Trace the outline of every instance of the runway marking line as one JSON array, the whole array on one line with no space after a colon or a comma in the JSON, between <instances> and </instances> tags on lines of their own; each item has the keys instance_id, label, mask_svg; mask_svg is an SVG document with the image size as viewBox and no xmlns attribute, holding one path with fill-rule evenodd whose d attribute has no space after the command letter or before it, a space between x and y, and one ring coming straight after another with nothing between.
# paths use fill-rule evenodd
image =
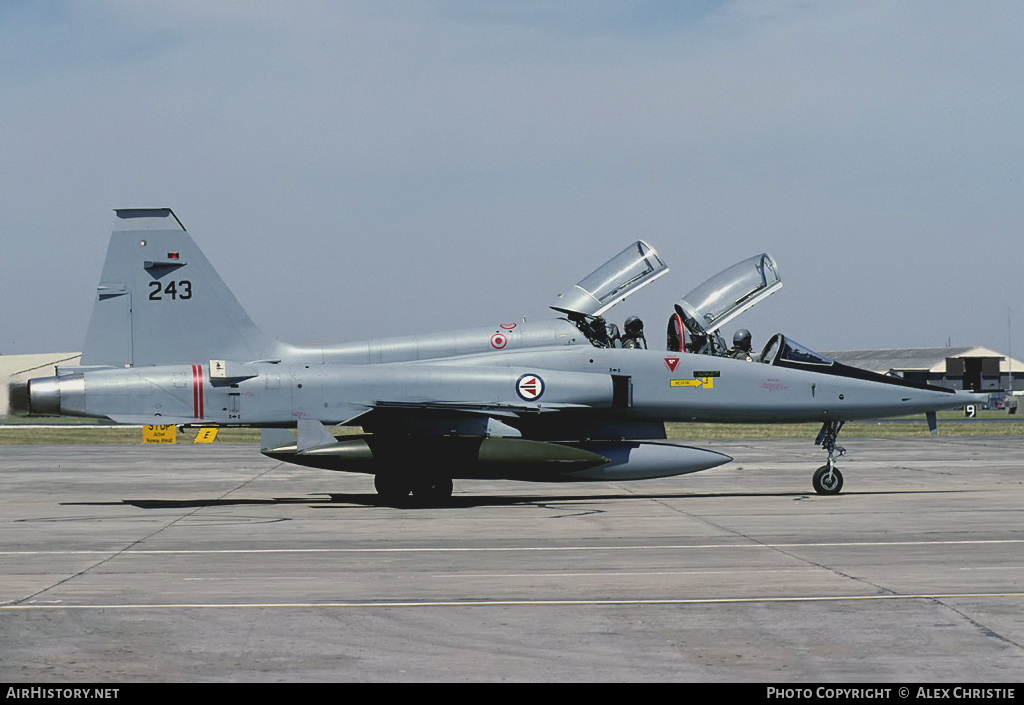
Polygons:
<instances>
[{"instance_id":1,"label":"runway marking line","mask_svg":"<svg viewBox=\"0 0 1024 705\"><path fill-rule=\"evenodd\" d=\"M0 605L0 611L60 610L144 610L167 609L296 609L319 608L408 608L441 607L578 606L653 606L776 603L808 603L891 600L936 600L1002 598L1024 598L1024 593L951 593L945 594L820 596L790 597L627 599L555 600L513 600L369 602L249 603L230 604L226 603L161 604L59 605L55 604L37 605Z\"/></svg>"},{"instance_id":2,"label":"runway marking line","mask_svg":"<svg viewBox=\"0 0 1024 705\"><path fill-rule=\"evenodd\" d=\"M551 573L492 573L444 574L428 575L430 579L445 580L462 580L468 578L484 578L523 579L571 577L577 578L594 577L634 577L732 575L743 570L738 568L733 570L681 571L590 571ZM276 580L289 581L322 579L323 575L267 576L254 575L241 577L183 577L182 582L212 582L271 581ZM814 574L821 571L818 567L759 571L760 575L771 574L788 574L797 573Z\"/></svg>"},{"instance_id":3,"label":"runway marking line","mask_svg":"<svg viewBox=\"0 0 1024 705\"><path fill-rule=\"evenodd\" d=\"M121 551L121 555L177 555L248 554L370 553L491 552L519 552L606 551L733 549L823 548L844 547L888 547L974 545L1000 545L1024 543L1024 539L997 540L902 541L888 542L778 543L663 545L579 546L449 547L333 548L249 549L130 549ZM2 556L61 555L107 555L121 549L112 548L108 550L1 551Z\"/></svg>"}]
</instances>

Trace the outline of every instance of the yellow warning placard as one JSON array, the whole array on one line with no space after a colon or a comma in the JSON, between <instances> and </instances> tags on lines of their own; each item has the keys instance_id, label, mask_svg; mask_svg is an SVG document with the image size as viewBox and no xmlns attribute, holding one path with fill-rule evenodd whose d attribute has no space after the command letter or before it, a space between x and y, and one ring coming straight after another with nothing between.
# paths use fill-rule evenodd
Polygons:
<instances>
[{"instance_id":1,"label":"yellow warning placard","mask_svg":"<svg viewBox=\"0 0 1024 705\"><path fill-rule=\"evenodd\" d=\"M143 437L143 443L172 444L176 443L176 427L172 423L171 425L148 425L144 426Z\"/></svg>"},{"instance_id":2,"label":"yellow warning placard","mask_svg":"<svg viewBox=\"0 0 1024 705\"><path fill-rule=\"evenodd\" d=\"M201 428L194 439L195 444L204 443L213 443L216 438L218 430L217 428Z\"/></svg>"},{"instance_id":3,"label":"yellow warning placard","mask_svg":"<svg viewBox=\"0 0 1024 705\"><path fill-rule=\"evenodd\" d=\"M676 379L670 380L670 386L675 387L692 387L708 389L713 388L714 381L713 377L708 376L697 379Z\"/></svg>"}]
</instances>

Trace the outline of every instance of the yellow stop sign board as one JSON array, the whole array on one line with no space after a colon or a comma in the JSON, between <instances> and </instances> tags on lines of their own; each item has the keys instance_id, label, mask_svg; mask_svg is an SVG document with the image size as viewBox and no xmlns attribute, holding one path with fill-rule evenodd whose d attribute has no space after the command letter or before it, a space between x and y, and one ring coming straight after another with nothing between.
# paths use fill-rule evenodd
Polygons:
<instances>
[{"instance_id":1,"label":"yellow stop sign board","mask_svg":"<svg viewBox=\"0 0 1024 705\"><path fill-rule=\"evenodd\" d=\"M172 444L176 443L176 428L174 424L168 425L147 425L143 427L143 443Z\"/></svg>"}]
</instances>

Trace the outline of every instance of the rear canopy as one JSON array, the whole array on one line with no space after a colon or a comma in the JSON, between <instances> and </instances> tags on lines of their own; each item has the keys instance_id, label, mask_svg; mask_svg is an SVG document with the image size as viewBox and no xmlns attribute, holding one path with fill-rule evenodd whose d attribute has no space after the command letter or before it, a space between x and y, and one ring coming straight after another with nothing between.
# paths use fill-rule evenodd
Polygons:
<instances>
[{"instance_id":1,"label":"rear canopy","mask_svg":"<svg viewBox=\"0 0 1024 705\"><path fill-rule=\"evenodd\" d=\"M599 316L614 305L667 272L669 268L652 247L639 239L575 285L573 289L562 297L557 306L550 307L560 312L582 314L588 316Z\"/></svg>"}]
</instances>

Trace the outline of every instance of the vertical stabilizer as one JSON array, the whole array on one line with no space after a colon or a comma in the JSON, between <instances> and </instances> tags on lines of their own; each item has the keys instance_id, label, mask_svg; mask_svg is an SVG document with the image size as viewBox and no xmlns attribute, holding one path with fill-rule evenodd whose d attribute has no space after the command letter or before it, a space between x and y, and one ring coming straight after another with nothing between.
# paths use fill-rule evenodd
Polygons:
<instances>
[{"instance_id":1,"label":"vertical stabilizer","mask_svg":"<svg viewBox=\"0 0 1024 705\"><path fill-rule=\"evenodd\" d=\"M82 354L81 365L139 366L204 362L214 359L248 361L273 357L278 345L254 324L170 209L127 209L115 211L115 221Z\"/></svg>"}]
</instances>

